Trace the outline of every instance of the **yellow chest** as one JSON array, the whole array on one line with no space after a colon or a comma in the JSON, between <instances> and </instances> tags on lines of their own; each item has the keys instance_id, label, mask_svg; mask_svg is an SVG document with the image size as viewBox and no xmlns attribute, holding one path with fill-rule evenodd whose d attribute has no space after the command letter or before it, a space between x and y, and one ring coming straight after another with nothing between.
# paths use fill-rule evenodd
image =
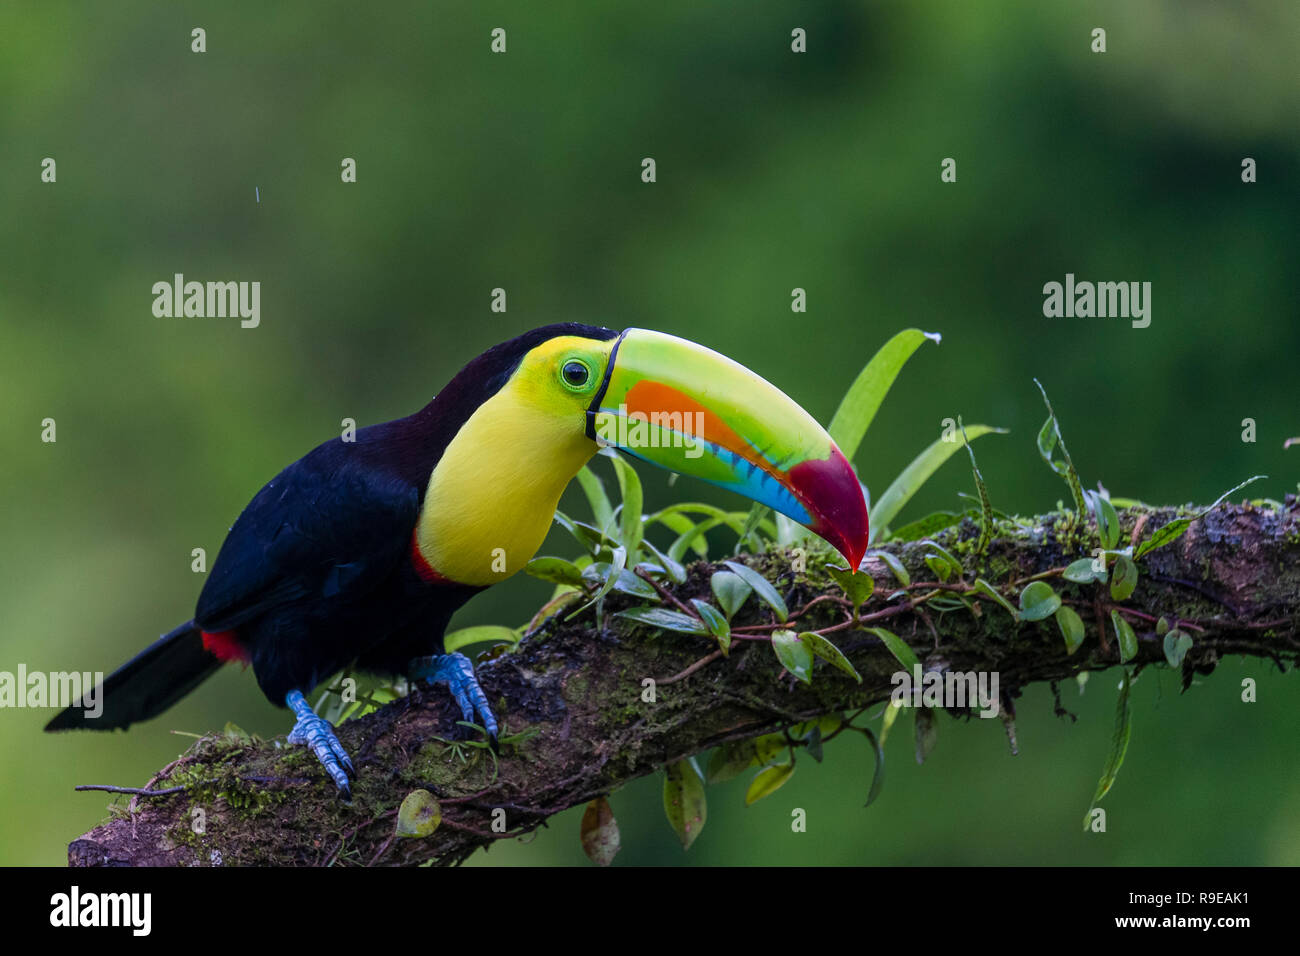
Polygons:
<instances>
[{"instance_id":1,"label":"yellow chest","mask_svg":"<svg viewBox=\"0 0 1300 956\"><path fill-rule=\"evenodd\" d=\"M535 555L549 529L562 492L577 471L594 454L596 447L571 420L557 418L505 389L481 405L451 441L431 475L416 530L416 544L423 558L436 573L462 585L492 585L517 572Z\"/></svg>"}]
</instances>

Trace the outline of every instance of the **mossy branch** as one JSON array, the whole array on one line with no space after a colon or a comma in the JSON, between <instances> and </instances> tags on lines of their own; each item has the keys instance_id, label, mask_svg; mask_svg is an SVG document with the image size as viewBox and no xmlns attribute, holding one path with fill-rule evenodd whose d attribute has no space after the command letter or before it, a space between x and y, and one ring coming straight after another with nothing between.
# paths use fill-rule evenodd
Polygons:
<instances>
[{"instance_id":1,"label":"mossy branch","mask_svg":"<svg viewBox=\"0 0 1300 956\"><path fill-rule=\"evenodd\" d=\"M898 662L877 637L864 630L816 554L802 571L793 569L788 555L773 553L746 559L777 585L802 630L826 629L862 677L862 684L821 663L810 686L792 681L762 637L775 621L752 599L732 623L753 639L736 639L725 658L707 638L659 632L612 615L626 598L610 595L601 631L591 610L571 622L556 621L509 653L479 666L480 678L508 734L529 730L494 759L474 735L465 737L449 697L440 690L420 691L339 728L359 772L353 804L343 804L311 756L299 748L223 735L208 736L150 781L128 804L68 847L72 865L370 865L453 864L497 840L527 834L556 814L716 744L754 737L821 714L855 710L889 699ZM976 553L981 529L970 519L934 539L964 564L964 576L947 580L943 594L971 600L979 610L927 608L924 583L935 580L922 543L887 545L911 574L912 587L901 589L884 562L868 557L876 591L858 612L867 623L883 623L907 642L927 669L998 672L1004 713L1014 716L1014 699L1031 683L1056 681L1119 664L1121 650L1108 623L1117 606L1137 635L1132 667L1167 664L1156 622L1163 617L1194 638L1181 664L1184 688L1228 654L1256 655L1285 668L1300 658L1300 509L1291 496L1284 506L1224 505L1197 521L1175 542L1140 558L1138 587L1125 601L1112 600L1105 585L1065 582L1059 570L1095 547L1096 527L1072 512L996 523L986 554ZM1010 601L1030 579L1046 580L1087 625L1083 645L1070 655L1054 620L1018 621L991 596L964 589L979 576ZM408 793L422 787L440 799L442 823L423 839L394 837L398 808ZM1186 512L1169 508L1121 509L1122 543L1144 538ZM709 596L710 566L700 562L672 595L684 603ZM648 701L646 679L655 681L654 701Z\"/></svg>"}]
</instances>

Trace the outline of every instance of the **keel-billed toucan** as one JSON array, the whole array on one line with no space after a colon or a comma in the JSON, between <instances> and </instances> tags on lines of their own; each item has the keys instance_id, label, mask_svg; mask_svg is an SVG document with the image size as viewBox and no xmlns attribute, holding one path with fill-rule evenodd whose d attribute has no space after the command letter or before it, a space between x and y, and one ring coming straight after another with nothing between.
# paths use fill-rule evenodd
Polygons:
<instances>
[{"instance_id":1,"label":"keel-billed toucan","mask_svg":"<svg viewBox=\"0 0 1300 956\"><path fill-rule=\"evenodd\" d=\"M258 492L230 529L197 603L194 619L171 631L104 680L93 719L81 706L66 709L46 729L120 729L163 712L228 660L248 661L269 700L292 709L297 719L289 741L308 744L345 795L354 769L328 722L314 714L303 695L350 663L360 670L447 683L467 722L477 716L495 741L497 723L466 656L440 653L447 621L472 595L521 569L543 543L564 487L603 444L646 462L721 485L783 513L826 539L857 568L868 541L868 520L862 488L840 450L811 416L773 385L718 353L677 337L636 328L620 332L577 324L557 324L534 330L490 349L466 365L430 403L409 417L363 428L349 441L335 437L287 467Z\"/></svg>"}]
</instances>

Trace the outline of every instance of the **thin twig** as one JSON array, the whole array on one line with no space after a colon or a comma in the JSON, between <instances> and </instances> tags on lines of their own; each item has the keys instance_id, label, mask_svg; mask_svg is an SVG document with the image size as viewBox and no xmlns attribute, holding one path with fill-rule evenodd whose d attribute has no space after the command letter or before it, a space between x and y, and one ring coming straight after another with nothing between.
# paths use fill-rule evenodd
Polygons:
<instances>
[{"instance_id":1,"label":"thin twig","mask_svg":"<svg viewBox=\"0 0 1300 956\"><path fill-rule=\"evenodd\" d=\"M1114 605L1105 605L1106 609L1129 615L1150 623L1158 623L1159 617L1131 608ZM1174 626L1180 629L1192 630L1203 633L1208 629L1189 620L1180 619L1175 622Z\"/></svg>"},{"instance_id":2,"label":"thin twig","mask_svg":"<svg viewBox=\"0 0 1300 956\"><path fill-rule=\"evenodd\" d=\"M812 599L801 608L789 615L789 620L796 620L807 612L810 608L819 603L824 602L833 602L847 608L850 607L850 601L835 595L823 594Z\"/></svg>"},{"instance_id":3,"label":"thin twig","mask_svg":"<svg viewBox=\"0 0 1300 956\"><path fill-rule=\"evenodd\" d=\"M1143 512L1139 517L1134 526L1131 536L1130 542L1135 554L1136 552L1142 531L1148 521L1149 515Z\"/></svg>"},{"instance_id":4,"label":"thin twig","mask_svg":"<svg viewBox=\"0 0 1300 956\"><path fill-rule=\"evenodd\" d=\"M696 661L679 673L671 677L655 682L660 686L674 683L684 679L710 663L724 656L721 647L710 654Z\"/></svg>"},{"instance_id":5,"label":"thin twig","mask_svg":"<svg viewBox=\"0 0 1300 956\"><path fill-rule=\"evenodd\" d=\"M187 790L187 786L180 786L158 790L151 790L143 788L134 788L109 785L78 785L73 788L77 791L101 791L150 797L156 797L169 795Z\"/></svg>"},{"instance_id":6,"label":"thin twig","mask_svg":"<svg viewBox=\"0 0 1300 956\"><path fill-rule=\"evenodd\" d=\"M1061 575L1067 569L1064 567L1056 567L1035 574L1018 579L1010 584L1013 590L1023 584L1050 577Z\"/></svg>"},{"instance_id":7,"label":"thin twig","mask_svg":"<svg viewBox=\"0 0 1300 956\"><path fill-rule=\"evenodd\" d=\"M375 866L379 861L387 852L396 837L396 828L381 845L370 861L367 865L371 867Z\"/></svg>"},{"instance_id":8,"label":"thin twig","mask_svg":"<svg viewBox=\"0 0 1300 956\"><path fill-rule=\"evenodd\" d=\"M701 620L699 613L679 600L676 596L666 589L639 566L633 568L633 573L645 580L657 591L659 595L696 620Z\"/></svg>"}]
</instances>

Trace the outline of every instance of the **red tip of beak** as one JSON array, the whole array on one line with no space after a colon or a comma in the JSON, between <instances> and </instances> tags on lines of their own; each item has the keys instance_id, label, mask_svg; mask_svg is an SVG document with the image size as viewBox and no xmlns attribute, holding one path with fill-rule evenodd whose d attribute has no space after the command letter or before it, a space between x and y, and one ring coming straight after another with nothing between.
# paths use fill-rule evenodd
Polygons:
<instances>
[{"instance_id":1,"label":"red tip of beak","mask_svg":"<svg viewBox=\"0 0 1300 956\"><path fill-rule=\"evenodd\" d=\"M848 560L851 568L857 570L867 549L869 533L868 514L861 487L851 466L836 446L832 445L831 456L825 460L809 460L794 466L789 473L791 487L812 515L811 529L830 543Z\"/></svg>"}]
</instances>

